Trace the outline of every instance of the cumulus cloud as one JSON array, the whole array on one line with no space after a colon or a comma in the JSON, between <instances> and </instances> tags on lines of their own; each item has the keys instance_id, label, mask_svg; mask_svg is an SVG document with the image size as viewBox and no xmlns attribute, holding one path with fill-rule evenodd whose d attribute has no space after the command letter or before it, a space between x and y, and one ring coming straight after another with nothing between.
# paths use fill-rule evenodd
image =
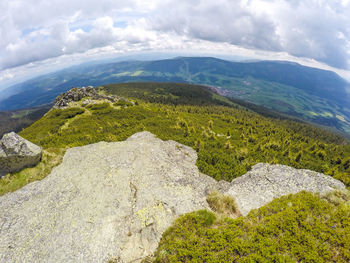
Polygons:
<instances>
[{"instance_id":1,"label":"cumulus cloud","mask_svg":"<svg viewBox=\"0 0 350 263\"><path fill-rule=\"evenodd\" d=\"M338 68L348 68L350 42L350 9L348 1L337 1L315 0L306 1L294 0L269 0L243 0L239 1L221 0L198 0L194 1L166 1L161 8L168 11L164 13L157 13L150 21L150 27L167 32L175 32L192 37L219 42L226 42L243 47L269 51L284 51L294 56L311 58L321 61Z\"/></svg>"},{"instance_id":2,"label":"cumulus cloud","mask_svg":"<svg viewBox=\"0 0 350 263\"><path fill-rule=\"evenodd\" d=\"M181 35L187 35L196 38L219 42L226 42L250 48L255 48L267 50L277 50L281 49L275 32L275 26L272 20L262 14L256 14L245 5L238 1L219 0L215 1L205 0L200 0L195 3L183 2L180 3L170 2L161 7L165 10L169 10L164 14L159 13L156 17L150 19L151 27L163 31L170 31L175 32Z\"/></svg>"},{"instance_id":3,"label":"cumulus cloud","mask_svg":"<svg viewBox=\"0 0 350 263\"><path fill-rule=\"evenodd\" d=\"M0 18L0 68L2 70L22 65L28 63L66 54L72 54L78 52L84 52L90 49L109 45L115 41L118 41L117 31L114 27L114 22L118 20L117 14L127 14L136 5L134 1L119 1L103 0L98 2L90 0L78 1L57 0L49 1L18 0L14 1L1 1L0 7L2 11ZM86 28L93 28L87 31ZM111 17L116 17L115 20Z\"/></svg>"},{"instance_id":4,"label":"cumulus cloud","mask_svg":"<svg viewBox=\"0 0 350 263\"><path fill-rule=\"evenodd\" d=\"M334 1L318 0L303 1L299 0L195 0L191 1L177 0L152 0L148 1L136 0L101 0L97 2L93 0L80 1L76 0L13 0L0 2L0 72L0 76L15 76L16 68L27 65L41 65L45 63L54 63L75 57L88 57L108 53L123 53L132 51L153 50L193 50L197 49L215 51L237 52L248 53L255 57L288 58L292 56L318 61L340 69L349 69L350 51L350 4L348 0L338 0Z\"/></svg>"}]
</instances>

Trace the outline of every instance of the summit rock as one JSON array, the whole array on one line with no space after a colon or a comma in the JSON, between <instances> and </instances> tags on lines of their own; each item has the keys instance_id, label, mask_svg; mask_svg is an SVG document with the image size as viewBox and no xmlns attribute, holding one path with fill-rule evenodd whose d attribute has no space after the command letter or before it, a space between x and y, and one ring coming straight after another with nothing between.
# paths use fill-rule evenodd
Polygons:
<instances>
[{"instance_id":1,"label":"summit rock","mask_svg":"<svg viewBox=\"0 0 350 263\"><path fill-rule=\"evenodd\" d=\"M27 185L14 193L8 194L0 198L0 262L106 262L110 259L120 262L137 262L155 251L162 234L179 215L196 210L207 208L206 195L216 183L214 179L200 173L195 164L197 156L193 149L172 141L162 141L149 132L141 132L134 135L124 142L109 143L103 142L67 150L61 165L53 169L52 173L42 180Z\"/></svg>"}]
</instances>

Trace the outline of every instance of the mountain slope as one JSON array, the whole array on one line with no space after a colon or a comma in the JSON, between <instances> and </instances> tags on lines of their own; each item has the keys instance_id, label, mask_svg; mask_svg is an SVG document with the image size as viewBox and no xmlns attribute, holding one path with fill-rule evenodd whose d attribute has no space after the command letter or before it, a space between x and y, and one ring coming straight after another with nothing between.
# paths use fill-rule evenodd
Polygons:
<instances>
[{"instance_id":1,"label":"mountain slope","mask_svg":"<svg viewBox=\"0 0 350 263\"><path fill-rule=\"evenodd\" d=\"M275 118L268 118L236 105L206 88L187 84L161 83L128 83L104 86L99 92L106 92L129 98L136 105L129 105L122 102L113 103L105 102L89 105L84 105L83 101L75 103L73 107L65 109L53 109L38 121L21 132L21 136L42 147L44 151L43 157L44 162L32 170L26 170L6 180L0 180L0 194L17 189L29 181L44 177L57 162L62 158L62 154L67 148L89 144L101 141L117 141L124 140L136 132L147 130L164 140L174 140L194 148L198 153L197 165L202 172L220 180L231 180L245 173L254 165L259 162L284 164L297 168L305 168L331 175L350 186L350 148L345 139L339 136L306 124L285 119ZM196 103L189 104L188 99L192 93Z\"/></svg>"},{"instance_id":2,"label":"mountain slope","mask_svg":"<svg viewBox=\"0 0 350 263\"><path fill-rule=\"evenodd\" d=\"M0 110L16 109L26 107L30 107L51 102L56 96L74 86L101 85L118 82L143 81L182 82L194 83L214 86L220 94L241 99L316 123L334 128L350 134L350 109L349 104L350 98L347 90L349 85L335 73L328 71L306 67L295 63L275 61L267 61L243 63L226 61L213 58L185 58L179 58L156 61L137 61L77 66L31 80L12 87L18 93L0 102Z\"/></svg>"},{"instance_id":3,"label":"mountain slope","mask_svg":"<svg viewBox=\"0 0 350 263\"><path fill-rule=\"evenodd\" d=\"M350 198L347 191L335 192L320 196L305 192L280 198L260 207L273 198L290 191L330 189L332 178L305 171L278 165L255 164L261 162L285 164L299 168L307 168L325 173L350 185L350 146L340 137L304 123L278 118L268 118L237 105L203 86L169 83L124 83L101 86L96 92L126 97L128 101L121 98L117 101L87 98L72 102L68 108L52 109L42 118L20 133L23 137L43 147L43 159L39 165L0 179L0 195L16 190L35 180L46 179L27 185L18 191L0 197L0 216L5 223L0 226L0 239L4 240L0 256L6 262L13 259L38 261L48 259L56 261L76 261L82 259L98 262L109 258L111 262L142 256L156 248L156 242L175 215L210 206L215 213L203 210L184 215L165 231L154 258L147 258L146 261L167 262L252 262L302 262L349 262L350 236ZM233 219L227 216L238 216L237 207L245 214L252 208L258 208L246 216ZM237 177L233 182L217 182L213 179L230 181ZM212 185L224 195L211 190ZM63 163L56 167L66 152ZM198 170L213 177L203 176ZM237 206L231 195L237 197ZM150 131L160 139L147 132L139 131ZM260 192L258 199L253 197Z\"/></svg>"}]
</instances>

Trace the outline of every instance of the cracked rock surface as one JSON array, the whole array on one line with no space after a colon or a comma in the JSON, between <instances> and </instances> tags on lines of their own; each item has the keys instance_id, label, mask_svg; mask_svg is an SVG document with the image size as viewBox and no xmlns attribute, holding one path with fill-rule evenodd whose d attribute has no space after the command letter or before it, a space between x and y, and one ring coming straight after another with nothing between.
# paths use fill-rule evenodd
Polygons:
<instances>
[{"instance_id":1,"label":"cracked rock surface","mask_svg":"<svg viewBox=\"0 0 350 263\"><path fill-rule=\"evenodd\" d=\"M66 153L62 164L55 168L50 175L41 181L32 183L13 193L0 197L0 262L106 262L112 258L118 262L140 262L142 258L154 252L163 233L179 215L199 209L207 208L206 195L216 183L214 179L200 173L195 164L197 156L193 149L172 141L162 141L149 132L142 132L134 135L124 142L108 143L102 142L86 146L69 149Z\"/></svg>"},{"instance_id":2,"label":"cracked rock surface","mask_svg":"<svg viewBox=\"0 0 350 263\"><path fill-rule=\"evenodd\" d=\"M162 234L179 215L201 209L209 209L205 198L210 191L216 190L234 196L242 214L247 214L251 209L260 207L273 199L282 195L305 190L322 192L345 187L342 183L328 176L305 170L298 170L286 166L262 164L255 165L250 172L230 182L217 182L212 178L200 173L196 165L197 153L192 149L173 141L162 141L149 132L134 133L127 141L110 143L102 142L67 150L62 163L58 166L43 180L31 183L13 193L0 197L0 262L107 262L112 259L116 262L138 262L155 251Z\"/></svg>"},{"instance_id":3,"label":"cracked rock surface","mask_svg":"<svg viewBox=\"0 0 350 263\"><path fill-rule=\"evenodd\" d=\"M233 180L232 181L229 188L226 193L227 194L235 198L238 208L243 215L247 215L252 209L256 209L283 195L294 194L303 190L315 193L325 193L337 189L345 189L345 185L341 182L329 176L309 170L301 169L297 169L283 165L273 165L262 163L260 163L253 166L251 171Z\"/></svg>"}]
</instances>

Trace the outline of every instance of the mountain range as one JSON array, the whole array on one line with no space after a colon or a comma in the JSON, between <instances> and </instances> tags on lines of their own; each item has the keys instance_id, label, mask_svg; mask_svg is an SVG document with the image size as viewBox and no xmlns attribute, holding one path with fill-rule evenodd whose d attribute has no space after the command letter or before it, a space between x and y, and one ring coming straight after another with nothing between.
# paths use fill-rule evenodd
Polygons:
<instances>
[{"instance_id":1,"label":"mountain range","mask_svg":"<svg viewBox=\"0 0 350 263\"><path fill-rule=\"evenodd\" d=\"M210 86L220 94L225 96L259 105L318 124L334 128L350 135L350 105L349 84L334 72L303 66L293 62L278 61L233 62L209 57L178 57L178 58L153 61L131 61L87 64L79 65L33 79L11 87L3 92L6 96L0 97L0 110L16 110L51 103L56 96L74 86L83 86L92 85L96 86L119 82L136 82L147 81L170 82L181 82L198 84Z\"/></svg>"}]
</instances>

